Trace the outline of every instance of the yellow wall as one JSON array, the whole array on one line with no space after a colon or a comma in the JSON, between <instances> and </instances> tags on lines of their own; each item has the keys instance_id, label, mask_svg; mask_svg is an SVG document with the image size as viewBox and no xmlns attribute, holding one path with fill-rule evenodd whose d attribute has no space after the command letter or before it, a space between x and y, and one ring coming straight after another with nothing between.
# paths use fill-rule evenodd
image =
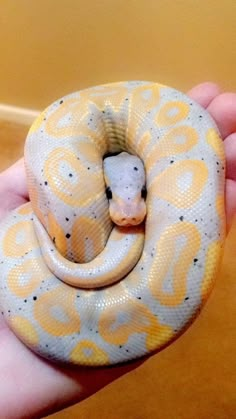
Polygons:
<instances>
[{"instance_id":1,"label":"yellow wall","mask_svg":"<svg viewBox=\"0 0 236 419\"><path fill-rule=\"evenodd\" d=\"M201 81L210 79L220 83L224 88L236 90L236 0L63 0L41 0L37 2L30 0L0 0L0 33L1 45L0 82L0 103L39 109L64 94L94 84L127 79L146 79L163 82L184 90ZM225 260L213 294L199 319L194 324L180 339L168 348L146 362L142 367L112 384L78 406L57 414L54 418L113 419L206 419L232 419L236 410L236 366L235 349L236 345L235 276L236 222L228 242Z\"/></svg>"},{"instance_id":2,"label":"yellow wall","mask_svg":"<svg viewBox=\"0 0 236 419\"><path fill-rule=\"evenodd\" d=\"M14 105L40 109L62 95L87 86L112 81L128 79L149 79L185 89L202 80L210 79L219 82L226 88L236 89L236 0L230 0L51 0L42 0L38 1L26 0L8 1L0 0L0 25L1 53L0 76L0 103L9 103Z\"/></svg>"}]
</instances>

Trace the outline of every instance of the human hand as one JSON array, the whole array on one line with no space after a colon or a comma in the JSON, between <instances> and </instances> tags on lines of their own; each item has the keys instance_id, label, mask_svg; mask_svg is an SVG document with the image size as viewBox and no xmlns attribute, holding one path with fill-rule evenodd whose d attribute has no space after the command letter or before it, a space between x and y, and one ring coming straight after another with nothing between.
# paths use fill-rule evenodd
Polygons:
<instances>
[{"instance_id":1,"label":"human hand","mask_svg":"<svg viewBox=\"0 0 236 419\"><path fill-rule=\"evenodd\" d=\"M122 375L137 367L141 362L109 368L92 369L59 367L40 358L34 354L20 342L8 328L0 317L0 411L2 416L9 419L14 418L41 417L87 397ZM226 177L226 205L227 225L230 226L233 216L236 212L236 94L230 93L221 94L218 87L211 83L204 83L192 89L188 94L207 109L215 120L220 130L225 146L227 164ZM0 221L11 210L28 201L28 195L23 160L21 160L0 175Z\"/></svg>"}]
</instances>

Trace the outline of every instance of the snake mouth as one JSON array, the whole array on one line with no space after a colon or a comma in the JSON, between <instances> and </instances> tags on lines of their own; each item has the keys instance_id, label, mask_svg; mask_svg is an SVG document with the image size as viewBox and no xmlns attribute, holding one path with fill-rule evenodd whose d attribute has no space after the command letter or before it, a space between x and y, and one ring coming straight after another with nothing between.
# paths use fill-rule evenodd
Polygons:
<instances>
[{"instance_id":1,"label":"snake mouth","mask_svg":"<svg viewBox=\"0 0 236 419\"><path fill-rule=\"evenodd\" d=\"M126 228L129 227L133 227L138 226L143 223L146 217L146 214L145 214L141 217L136 217L132 218L128 217L120 218L112 216L111 218L114 224L118 226Z\"/></svg>"},{"instance_id":2,"label":"snake mouth","mask_svg":"<svg viewBox=\"0 0 236 419\"><path fill-rule=\"evenodd\" d=\"M134 222L126 222L124 219L123 223L121 220L120 222L116 220L115 222L113 219L114 224L118 225L117 226L126 228L138 226L144 222L144 218L143 218L139 220L135 220Z\"/></svg>"}]
</instances>

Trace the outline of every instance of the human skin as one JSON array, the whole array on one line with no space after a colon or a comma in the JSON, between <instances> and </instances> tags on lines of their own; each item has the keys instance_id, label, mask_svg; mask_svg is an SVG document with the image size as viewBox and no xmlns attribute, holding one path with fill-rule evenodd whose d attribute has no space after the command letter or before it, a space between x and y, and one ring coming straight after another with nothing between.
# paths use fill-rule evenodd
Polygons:
<instances>
[{"instance_id":1,"label":"human skin","mask_svg":"<svg viewBox=\"0 0 236 419\"><path fill-rule=\"evenodd\" d=\"M142 361L114 367L93 369L61 367L51 364L34 354L17 339L0 317L0 408L1 416L8 419L41 417L86 398L124 374L138 367ZM206 108L215 120L221 133L224 142L226 158L226 173L225 196L227 231L229 229L236 211L236 93L221 93L220 88L213 83L203 83L190 90L188 95ZM8 212L29 200L23 159L22 159L0 174L0 222Z\"/></svg>"}]
</instances>

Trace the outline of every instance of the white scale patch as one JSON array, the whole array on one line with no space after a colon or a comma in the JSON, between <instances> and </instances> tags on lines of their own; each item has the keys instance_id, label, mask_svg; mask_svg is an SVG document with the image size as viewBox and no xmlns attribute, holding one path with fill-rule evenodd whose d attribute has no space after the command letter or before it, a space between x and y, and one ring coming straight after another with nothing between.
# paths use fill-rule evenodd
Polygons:
<instances>
[{"instance_id":1,"label":"white scale patch","mask_svg":"<svg viewBox=\"0 0 236 419\"><path fill-rule=\"evenodd\" d=\"M86 259L87 261L90 257L91 259L91 255L94 255L95 251L94 253L94 243L92 239L88 237L86 237L84 243L85 247L85 251Z\"/></svg>"},{"instance_id":2,"label":"white scale patch","mask_svg":"<svg viewBox=\"0 0 236 419\"><path fill-rule=\"evenodd\" d=\"M67 181L69 180L71 183L72 184L77 184L78 182L78 175L70 165L66 162L64 162L62 161L59 166L59 172L62 177Z\"/></svg>"},{"instance_id":3,"label":"white scale patch","mask_svg":"<svg viewBox=\"0 0 236 419\"><path fill-rule=\"evenodd\" d=\"M178 115L179 114L179 110L178 107L172 107L172 108L168 110L167 115L170 117L174 117Z\"/></svg>"},{"instance_id":4,"label":"white scale patch","mask_svg":"<svg viewBox=\"0 0 236 419\"><path fill-rule=\"evenodd\" d=\"M28 273L23 273L25 274L20 274L18 278L19 278L19 285L23 287L27 286L27 285L32 279L32 274Z\"/></svg>"},{"instance_id":5,"label":"white scale patch","mask_svg":"<svg viewBox=\"0 0 236 419\"><path fill-rule=\"evenodd\" d=\"M58 128L62 128L66 127L71 123L72 115L69 111L65 116L60 119L57 125Z\"/></svg>"},{"instance_id":6,"label":"white scale patch","mask_svg":"<svg viewBox=\"0 0 236 419\"><path fill-rule=\"evenodd\" d=\"M17 245L23 245L23 244L25 241L25 233L22 229L21 231L17 232L16 237L16 241Z\"/></svg>"},{"instance_id":7,"label":"white scale patch","mask_svg":"<svg viewBox=\"0 0 236 419\"><path fill-rule=\"evenodd\" d=\"M141 93L143 94L141 96L146 100L152 99L151 98L152 94L151 90L147 90Z\"/></svg>"},{"instance_id":8,"label":"white scale patch","mask_svg":"<svg viewBox=\"0 0 236 419\"><path fill-rule=\"evenodd\" d=\"M186 135L182 134L178 134L180 135L175 135L173 140L175 144L185 144L186 142Z\"/></svg>"},{"instance_id":9,"label":"white scale patch","mask_svg":"<svg viewBox=\"0 0 236 419\"><path fill-rule=\"evenodd\" d=\"M114 331L119 327L123 325L128 323L130 320L129 316L126 313L118 312L116 318L115 322L114 322L110 328L111 331Z\"/></svg>"},{"instance_id":10,"label":"white scale patch","mask_svg":"<svg viewBox=\"0 0 236 419\"><path fill-rule=\"evenodd\" d=\"M69 323L69 319L62 307L58 306L55 306L51 308L50 313L52 317L53 317L60 322L67 323Z\"/></svg>"},{"instance_id":11,"label":"white scale patch","mask_svg":"<svg viewBox=\"0 0 236 419\"><path fill-rule=\"evenodd\" d=\"M178 177L177 180L177 184L179 189L183 192L185 192L192 187L193 180L193 176L192 172L188 171L190 172L185 172L183 175Z\"/></svg>"},{"instance_id":12,"label":"white scale patch","mask_svg":"<svg viewBox=\"0 0 236 419\"><path fill-rule=\"evenodd\" d=\"M92 356L93 354L93 349L89 348L83 348L83 352L84 356L88 357L88 358Z\"/></svg>"}]
</instances>

